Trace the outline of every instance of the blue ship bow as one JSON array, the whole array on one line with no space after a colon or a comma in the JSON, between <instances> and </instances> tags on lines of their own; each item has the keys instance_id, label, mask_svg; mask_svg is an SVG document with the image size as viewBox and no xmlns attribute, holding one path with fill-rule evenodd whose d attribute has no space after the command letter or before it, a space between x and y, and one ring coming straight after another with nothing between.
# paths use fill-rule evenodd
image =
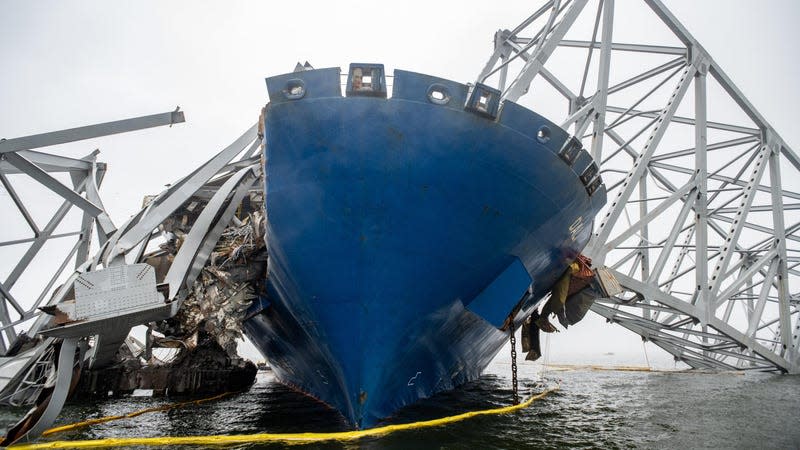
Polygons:
<instances>
[{"instance_id":1,"label":"blue ship bow","mask_svg":"<svg viewBox=\"0 0 800 450\"><path fill-rule=\"evenodd\" d=\"M406 404L477 378L508 338L500 328L515 306L529 311L588 241L593 217L605 202L605 189L587 152L563 130L535 113L508 101L500 108L498 92L480 85L471 87L440 78L395 70L392 96L387 99L382 65L353 65L348 76L348 95L342 97L339 68L291 73L266 79L270 97L264 120L269 302L258 302L244 326L249 337L262 349L279 379L331 405L354 427L369 427Z\"/></svg>"}]
</instances>

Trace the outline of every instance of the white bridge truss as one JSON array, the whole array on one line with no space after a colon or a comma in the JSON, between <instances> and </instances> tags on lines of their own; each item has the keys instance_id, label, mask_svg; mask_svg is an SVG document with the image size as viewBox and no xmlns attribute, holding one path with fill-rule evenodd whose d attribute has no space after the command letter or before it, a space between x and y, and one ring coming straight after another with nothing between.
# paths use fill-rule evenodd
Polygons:
<instances>
[{"instance_id":1,"label":"white bridge truss","mask_svg":"<svg viewBox=\"0 0 800 450\"><path fill-rule=\"evenodd\" d=\"M101 368L111 364L133 326L168 318L176 314L183 299L200 273L225 228L235 219L235 212L261 175L261 148L256 124L216 155L154 197L135 215L118 227L110 220L97 191L107 167L96 161L96 151L79 160L33 150L108 135L183 122L183 113L177 111L0 141L0 182L30 229L31 237L0 242L0 247L23 246L23 252L0 287L0 406L36 405L10 432L0 446L37 437L53 423L67 398L73 373L72 367ZM153 275L149 302L130 305L137 300L136 281L120 281L128 268L141 263L146 251L163 236L159 226L187 202L199 200L205 203L171 262L159 288ZM97 303L80 303L89 313L64 326L45 329L51 319L37 308L72 301L78 311L76 280L91 288L97 287L85 280L87 276L106 281L113 287L95 295ZM43 227L34 217L16 189L31 179L62 201ZM71 238L75 241L53 273L40 274L36 258L49 242ZM33 273L42 290L19 302L10 291L24 273ZM80 229L65 232L55 232L74 205L80 212ZM56 176L68 172L71 186L61 182ZM146 270L135 275L142 284ZM52 394L44 388L54 384ZM90 255L90 243L97 249Z\"/></svg>"},{"instance_id":2,"label":"white bridge truss","mask_svg":"<svg viewBox=\"0 0 800 450\"><path fill-rule=\"evenodd\" d=\"M800 160L709 55L659 0L643 0L654 30L661 26L671 36L667 45L620 42L614 36L627 26L612 0L548 1L515 29L497 31L494 52L476 81L498 87L504 100L525 102L532 97L538 111L544 99L563 98L566 108L547 118L561 121L561 125L579 139L596 160L609 193L607 206L596 218L592 240L585 252L595 261L612 269L626 292L595 304L592 311L638 334L692 367L710 369L740 369L800 372L800 311L800 213ZM712 112L721 118L709 120Z\"/></svg>"},{"instance_id":3,"label":"white bridge truss","mask_svg":"<svg viewBox=\"0 0 800 450\"><path fill-rule=\"evenodd\" d=\"M37 308L47 304L56 284L72 263L71 269L78 269L89 259L92 234L96 230L99 245L104 245L117 230L100 199L99 190L106 173L106 164L97 161L98 149L82 158L72 158L37 150L41 148L121 133L184 122L183 112L176 111L11 139L0 139L0 183L29 228L29 237L0 241L0 248L20 248L24 251L14 263L5 256L3 265L12 269L0 283L0 357L17 341L19 329L28 329L23 325L40 314ZM18 302L11 291L26 272L38 273L32 265L48 243L73 238L74 243L64 255L58 255L60 263L56 271L37 277L40 282L35 297ZM47 194L59 200L60 204L46 221L35 220L30 210L35 205L26 203L17 191L31 187L23 182L32 180L47 190ZM80 226L67 230L61 230L63 222L74 206L81 214ZM70 184L65 185L56 176L69 174ZM3 214L15 214L12 210Z\"/></svg>"}]
</instances>

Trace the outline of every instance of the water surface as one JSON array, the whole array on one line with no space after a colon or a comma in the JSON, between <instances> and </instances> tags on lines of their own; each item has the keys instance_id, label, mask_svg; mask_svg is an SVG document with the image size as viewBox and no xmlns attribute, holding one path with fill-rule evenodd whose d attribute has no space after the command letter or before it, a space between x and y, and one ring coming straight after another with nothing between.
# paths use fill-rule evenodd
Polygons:
<instances>
[{"instance_id":1,"label":"water surface","mask_svg":"<svg viewBox=\"0 0 800 450\"><path fill-rule=\"evenodd\" d=\"M725 373L709 374L689 373L603 371L587 369L549 370L542 374L541 365L526 363L520 366L521 389L540 391L543 383L560 385L559 391L533 403L529 408L514 414L478 417L443 427L399 432L391 435L346 443L314 443L307 448L355 448L378 449L439 448L456 449L521 448L800 448L800 376ZM273 432L342 431L347 429L340 416L318 402L277 383L269 371L259 373L257 382L249 391L200 405L153 413L60 434L44 440L232 434ZM509 405L511 400L509 365L498 360L481 379L452 392L441 394L400 411L386 423L402 423ZM112 415L117 415L177 401L168 398L130 397L99 402L70 404L62 413L59 424ZM283 448L284 443L235 446L242 449ZM0 412L0 421L9 419Z\"/></svg>"}]
</instances>

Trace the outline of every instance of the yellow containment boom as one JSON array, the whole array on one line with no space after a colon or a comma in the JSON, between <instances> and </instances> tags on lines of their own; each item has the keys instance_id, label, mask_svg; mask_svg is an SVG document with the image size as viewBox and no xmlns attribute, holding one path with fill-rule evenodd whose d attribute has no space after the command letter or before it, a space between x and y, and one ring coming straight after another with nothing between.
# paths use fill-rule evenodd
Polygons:
<instances>
[{"instance_id":1,"label":"yellow containment boom","mask_svg":"<svg viewBox=\"0 0 800 450\"><path fill-rule=\"evenodd\" d=\"M352 441L369 437L377 437L400 431L421 429L442 426L458 422L478 416L507 414L519 411L529 406L535 401L544 397L558 388L546 390L517 405L469 412L437 419L403 424L390 425L364 430L322 433L268 433L233 435L166 437L135 438L111 438L91 440L57 441L17 445L8 448L16 450L23 450L65 448L77 449L88 448L114 448L134 446L210 445L217 446L243 444L275 442L292 443L307 443L327 441Z\"/></svg>"}]
</instances>

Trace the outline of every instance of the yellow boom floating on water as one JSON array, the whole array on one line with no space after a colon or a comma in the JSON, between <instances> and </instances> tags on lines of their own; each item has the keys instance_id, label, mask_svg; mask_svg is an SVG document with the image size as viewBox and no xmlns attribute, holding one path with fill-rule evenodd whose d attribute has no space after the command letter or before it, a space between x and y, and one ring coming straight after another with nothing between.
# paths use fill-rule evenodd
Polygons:
<instances>
[{"instance_id":1,"label":"yellow boom floating on water","mask_svg":"<svg viewBox=\"0 0 800 450\"><path fill-rule=\"evenodd\" d=\"M297 443L308 443L326 441L352 441L369 437L377 437L400 431L429 428L446 425L479 416L508 414L521 410L531 405L535 401L544 397L558 388L546 390L529 398L520 404L497 408L469 412L437 419L403 424L390 425L364 430L322 433L268 433L233 435L199 436L134 438L111 438L91 440L56 441L17 445L8 448L16 450L24 450L66 448L78 449L87 448L115 448L133 446L208 445L222 446L227 445L274 442Z\"/></svg>"}]
</instances>

